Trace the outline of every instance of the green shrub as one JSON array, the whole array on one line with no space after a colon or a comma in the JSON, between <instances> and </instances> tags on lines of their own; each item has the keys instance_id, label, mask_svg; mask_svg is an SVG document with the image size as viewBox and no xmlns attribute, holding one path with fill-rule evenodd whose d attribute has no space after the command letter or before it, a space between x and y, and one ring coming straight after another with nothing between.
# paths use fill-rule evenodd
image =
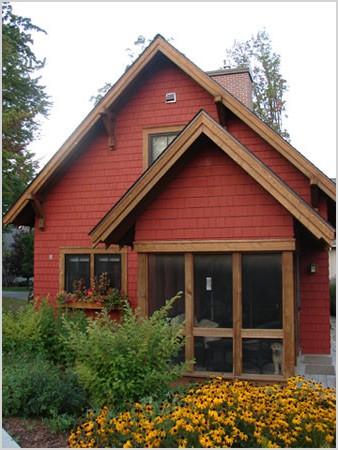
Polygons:
<instances>
[{"instance_id":1,"label":"green shrub","mask_svg":"<svg viewBox=\"0 0 338 450\"><path fill-rule=\"evenodd\" d=\"M332 316L336 316L336 280L334 279L330 281L330 313Z\"/></svg>"},{"instance_id":2,"label":"green shrub","mask_svg":"<svg viewBox=\"0 0 338 450\"><path fill-rule=\"evenodd\" d=\"M179 296L175 296L149 318L141 318L126 303L124 310L122 323L114 322L104 313L94 321L90 321L84 333L76 324L64 323L68 331L68 336L65 340L70 350L76 354L75 369L81 381L88 392L93 406L98 406L106 404L116 407L150 395L155 396L163 395L166 391L170 382L180 376L186 368L185 364L172 364L172 358L177 355L183 344L182 326L170 324L168 313L173 303Z\"/></svg>"},{"instance_id":3,"label":"green shrub","mask_svg":"<svg viewBox=\"0 0 338 450\"><path fill-rule=\"evenodd\" d=\"M56 364L68 365L72 363L74 356L65 347L63 337L67 336L67 330L64 325L68 322L75 322L80 330L85 330L87 324L87 320L85 315L82 311L70 312L51 306L45 299L39 308L35 308L33 305L29 304L17 311L7 312L3 314L3 349L4 353L41 355Z\"/></svg>"},{"instance_id":4,"label":"green shrub","mask_svg":"<svg viewBox=\"0 0 338 450\"><path fill-rule=\"evenodd\" d=\"M3 369L3 377L2 381L3 387L2 397L3 411L3 416L21 416L25 417L38 416L42 416L46 417L64 413L73 414L78 414L86 404L86 394L83 388L79 384L76 374L70 370L63 371L40 357L33 359L25 359L19 358L15 361L7 362Z\"/></svg>"},{"instance_id":5,"label":"green shrub","mask_svg":"<svg viewBox=\"0 0 338 450\"><path fill-rule=\"evenodd\" d=\"M3 352L7 353L12 352L18 353L16 352L24 353L29 352L40 353L42 350L42 345L40 323L40 319L33 306L34 305L27 304L27 305L15 311L11 311L4 313L2 318L3 322L3 343Z\"/></svg>"},{"instance_id":6,"label":"green shrub","mask_svg":"<svg viewBox=\"0 0 338 450\"><path fill-rule=\"evenodd\" d=\"M50 430L55 433L64 433L70 430L75 426L77 422L77 418L76 416L65 413L62 414L54 415L51 417L44 420Z\"/></svg>"}]
</instances>

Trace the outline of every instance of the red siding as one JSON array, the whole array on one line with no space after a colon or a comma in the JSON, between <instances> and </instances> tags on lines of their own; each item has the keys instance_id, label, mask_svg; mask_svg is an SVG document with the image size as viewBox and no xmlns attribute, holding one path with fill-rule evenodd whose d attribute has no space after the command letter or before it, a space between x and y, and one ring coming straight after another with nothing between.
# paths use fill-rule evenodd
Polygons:
<instances>
[{"instance_id":1,"label":"red siding","mask_svg":"<svg viewBox=\"0 0 338 450\"><path fill-rule=\"evenodd\" d=\"M293 238L293 223L292 216L271 196L227 156L220 150L210 144L209 147L194 153L194 158L177 173L173 177L167 186L144 211L137 221L136 230L136 240L223 239Z\"/></svg>"},{"instance_id":2,"label":"red siding","mask_svg":"<svg viewBox=\"0 0 338 450\"><path fill-rule=\"evenodd\" d=\"M142 130L146 127L175 124L187 124L202 107L217 120L217 114L213 98L172 63L168 63L157 68L150 78L146 78L143 84L121 109L117 117L116 130L116 149L112 151L108 149L106 136L103 132L94 139L80 156L62 176L56 185L52 187L46 196L43 204L46 217L46 228L42 232L36 226L35 249L35 295L57 294L59 286L59 247L78 246L92 246L88 234L91 229L142 173ZM129 262L129 283L130 295L136 301L136 283L135 276L137 263L135 257L130 257ZM177 95L177 104L164 104L164 97L167 91L175 91Z\"/></svg>"},{"instance_id":3,"label":"red siding","mask_svg":"<svg viewBox=\"0 0 338 450\"><path fill-rule=\"evenodd\" d=\"M231 116L228 125L228 130L236 139L253 152L253 154L269 167L272 170L292 189L300 195L306 202L311 203L311 196L309 179L304 175L270 145L238 118Z\"/></svg>"},{"instance_id":4,"label":"red siding","mask_svg":"<svg viewBox=\"0 0 338 450\"><path fill-rule=\"evenodd\" d=\"M330 353L330 320L329 295L328 251L324 249L313 249L313 247L304 245L301 255L300 262L300 290L301 300L300 323L300 342L302 354L323 354ZM310 274L308 268L311 263L317 264L317 273Z\"/></svg>"}]
</instances>

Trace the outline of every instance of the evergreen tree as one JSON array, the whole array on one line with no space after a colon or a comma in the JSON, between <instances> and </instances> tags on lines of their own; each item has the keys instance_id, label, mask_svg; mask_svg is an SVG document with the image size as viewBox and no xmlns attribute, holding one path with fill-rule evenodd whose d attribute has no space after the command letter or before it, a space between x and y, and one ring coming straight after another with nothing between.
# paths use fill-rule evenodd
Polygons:
<instances>
[{"instance_id":1,"label":"evergreen tree","mask_svg":"<svg viewBox=\"0 0 338 450\"><path fill-rule=\"evenodd\" d=\"M258 32L256 36L252 36L249 40L242 42L235 41L231 49L226 50L226 58L224 62L224 68L249 68L253 78L253 112L267 124L281 135L284 139L289 140L289 134L283 126L283 119L288 116L285 114L286 108L284 95L287 89L287 83L280 73L280 55L272 50L272 45L269 34L264 30Z\"/></svg>"},{"instance_id":2,"label":"evergreen tree","mask_svg":"<svg viewBox=\"0 0 338 450\"><path fill-rule=\"evenodd\" d=\"M50 105L49 99L45 91L45 87L40 84L40 77L34 76L36 72L44 67L46 61L38 59L31 49L33 43L32 32L46 32L33 24L30 19L13 14L11 5L7 2L2 4L2 95L3 99L2 134L2 150L3 202L3 214L7 211L9 207L24 190L35 174L38 164L34 159L34 155L27 149L29 144L38 137L39 123L39 116L46 116Z\"/></svg>"}]
</instances>

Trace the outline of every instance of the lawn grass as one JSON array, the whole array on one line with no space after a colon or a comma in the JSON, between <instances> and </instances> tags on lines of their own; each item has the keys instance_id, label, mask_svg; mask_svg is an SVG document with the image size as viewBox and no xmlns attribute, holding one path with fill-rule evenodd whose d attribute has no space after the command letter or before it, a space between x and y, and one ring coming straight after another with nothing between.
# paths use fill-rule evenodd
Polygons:
<instances>
[{"instance_id":1,"label":"lawn grass","mask_svg":"<svg viewBox=\"0 0 338 450\"><path fill-rule=\"evenodd\" d=\"M7 297L2 297L2 312L15 311L24 306L28 304L27 300L11 298Z\"/></svg>"},{"instance_id":2,"label":"lawn grass","mask_svg":"<svg viewBox=\"0 0 338 450\"><path fill-rule=\"evenodd\" d=\"M7 292L18 291L29 291L30 288L28 287L21 287L23 286L18 287L12 286L14 287L2 287L2 291L4 292L9 291Z\"/></svg>"}]
</instances>

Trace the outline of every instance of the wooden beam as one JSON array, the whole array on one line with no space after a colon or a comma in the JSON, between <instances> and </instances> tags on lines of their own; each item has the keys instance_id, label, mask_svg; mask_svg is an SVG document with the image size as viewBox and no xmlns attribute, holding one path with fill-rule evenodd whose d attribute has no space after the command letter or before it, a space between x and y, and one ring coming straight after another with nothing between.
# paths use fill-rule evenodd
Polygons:
<instances>
[{"instance_id":1,"label":"wooden beam","mask_svg":"<svg viewBox=\"0 0 338 450\"><path fill-rule=\"evenodd\" d=\"M261 251L274 251L295 250L295 239L274 239L266 240L225 240L191 241L159 241L137 242L134 245L135 251L147 253L150 252L202 252L206 251L211 252L229 252L238 251L242 252Z\"/></svg>"},{"instance_id":2,"label":"wooden beam","mask_svg":"<svg viewBox=\"0 0 338 450\"><path fill-rule=\"evenodd\" d=\"M193 336L194 316L193 292L194 288L193 260L193 253L186 253L185 256L185 357L186 361L192 361L194 357L194 340ZM193 370L193 364L192 363L188 369Z\"/></svg>"},{"instance_id":3,"label":"wooden beam","mask_svg":"<svg viewBox=\"0 0 338 450\"><path fill-rule=\"evenodd\" d=\"M232 258L232 268L233 308L233 372L236 377L241 375L242 371L242 331L241 333L242 325L242 280L241 257L241 253L233 253Z\"/></svg>"},{"instance_id":4,"label":"wooden beam","mask_svg":"<svg viewBox=\"0 0 338 450\"><path fill-rule=\"evenodd\" d=\"M242 338L249 338L262 339L266 338L267 339L272 338L276 339L278 338L283 339L284 335L284 333L282 329L242 329Z\"/></svg>"},{"instance_id":5,"label":"wooden beam","mask_svg":"<svg viewBox=\"0 0 338 450\"><path fill-rule=\"evenodd\" d=\"M35 214L38 219L38 226L40 230L43 230L45 226L45 217L43 208L41 203L39 199L34 195L30 195L29 198L30 200Z\"/></svg>"},{"instance_id":6,"label":"wooden beam","mask_svg":"<svg viewBox=\"0 0 338 450\"><path fill-rule=\"evenodd\" d=\"M227 328L212 328L196 327L196 325L193 329L193 336L202 337L226 337L233 338L233 329Z\"/></svg>"},{"instance_id":7,"label":"wooden beam","mask_svg":"<svg viewBox=\"0 0 338 450\"><path fill-rule=\"evenodd\" d=\"M227 129L227 112L226 108L222 102L221 101L217 101L215 102L216 104L217 112L220 125L226 129Z\"/></svg>"},{"instance_id":8,"label":"wooden beam","mask_svg":"<svg viewBox=\"0 0 338 450\"><path fill-rule=\"evenodd\" d=\"M295 358L295 338L294 295L294 284L293 261L293 253L289 252L282 252L282 272L283 294L283 319L284 339L283 344L284 373L286 377L294 376Z\"/></svg>"},{"instance_id":9,"label":"wooden beam","mask_svg":"<svg viewBox=\"0 0 338 450\"><path fill-rule=\"evenodd\" d=\"M121 291L122 295L127 295L128 293L128 250L124 248L124 249L121 250Z\"/></svg>"},{"instance_id":10,"label":"wooden beam","mask_svg":"<svg viewBox=\"0 0 338 450\"><path fill-rule=\"evenodd\" d=\"M137 294L138 308L139 306L141 316L146 317L148 316L148 255L140 253L138 255L138 262L137 285Z\"/></svg>"},{"instance_id":11,"label":"wooden beam","mask_svg":"<svg viewBox=\"0 0 338 450\"><path fill-rule=\"evenodd\" d=\"M116 120L116 116L111 112L112 111L108 109L100 113L101 117L102 117L104 126L107 134L108 136L108 145L111 150L113 150L116 144L115 135Z\"/></svg>"}]
</instances>

